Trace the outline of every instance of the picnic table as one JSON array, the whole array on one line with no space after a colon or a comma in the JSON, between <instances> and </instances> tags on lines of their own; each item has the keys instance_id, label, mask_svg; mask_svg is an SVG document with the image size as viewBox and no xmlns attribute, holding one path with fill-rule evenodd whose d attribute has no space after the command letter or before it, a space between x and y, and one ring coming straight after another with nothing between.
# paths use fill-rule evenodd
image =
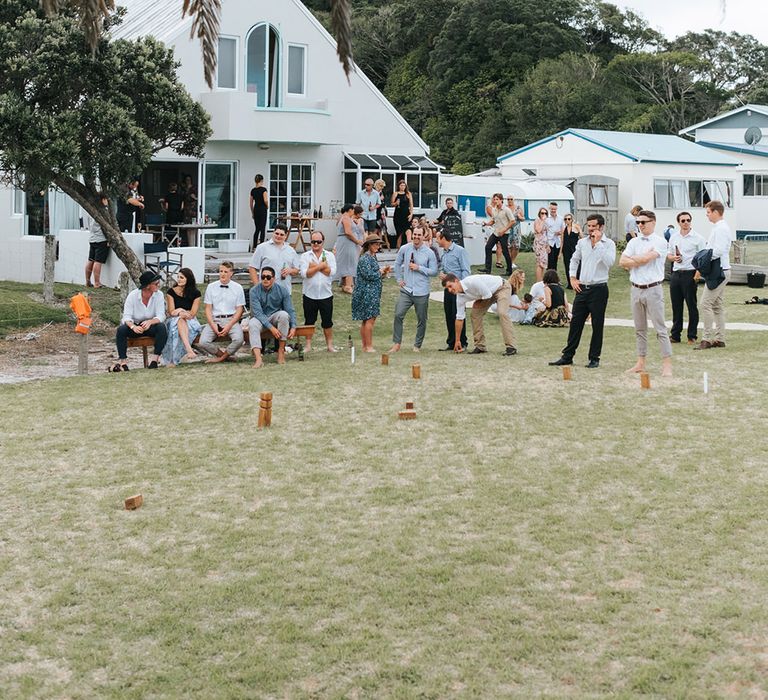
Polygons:
<instances>
[{"instance_id":1,"label":"picnic table","mask_svg":"<svg viewBox=\"0 0 768 700\"><path fill-rule=\"evenodd\" d=\"M291 215L289 216L283 215L277 217L277 220L286 223L288 230L288 235L286 240L290 243L290 236L295 230L297 237L293 246L298 253L298 245L301 243L303 252L311 248L311 242L312 222L318 220L318 217L299 215ZM305 241L304 236L305 231L309 236Z\"/></svg>"},{"instance_id":2,"label":"picnic table","mask_svg":"<svg viewBox=\"0 0 768 700\"><path fill-rule=\"evenodd\" d=\"M169 243L169 245L177 245L182 233L186 231L187 239L187 243L190 247L195 246L199 247L203 244L200 238L200 231L204 229L214 229L219 227L214 223L189 223L187 224L168 224L169 227L176 229L176 233Z\"/></svg>"}]
</instances>

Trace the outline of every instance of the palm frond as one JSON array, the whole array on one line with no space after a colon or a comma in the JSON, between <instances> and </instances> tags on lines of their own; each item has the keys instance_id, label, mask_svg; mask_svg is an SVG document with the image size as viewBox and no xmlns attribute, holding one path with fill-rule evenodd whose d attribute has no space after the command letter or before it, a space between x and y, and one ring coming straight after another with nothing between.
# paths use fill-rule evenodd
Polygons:
<instances>
[{"instance_id":1,"label":"palm frond","mask_svg":"<svg viewBox=\"0 0 768 700\"><path fill-rule=\"evenodd\" d=\"M95 51L102 33L104 21L115 8L115 0L41 0L41 5L45 13L50 16L57 14L66 4L78 15L88 43L92 51Z\"/></svg>"},{"instance_id":2,"label":"palm frond","mask_svg":"<svg viewBox=\"0 0 768 700\"><path fill-rule=\"evenodd\" d=\"M331 0L331 27L337 42L337 52L338 56L348 80L352 67L352 37L351 14L350 4L349 0Z\"/></svg>"},{"instance_id":3,"label":"palm frond","mask_svg":"<svg viewBox=\"0 0 768 700\"><path fill-rule=\"evenodd\" d=\"M183 16L189 15L194 17L190 36L197 36L201 43L203 56L204 74L206 82L209 88L213 88L214 78L217 66L217 53L221 11L221 0L184 0L183 11Z\"/></svg>"}]
</instances>

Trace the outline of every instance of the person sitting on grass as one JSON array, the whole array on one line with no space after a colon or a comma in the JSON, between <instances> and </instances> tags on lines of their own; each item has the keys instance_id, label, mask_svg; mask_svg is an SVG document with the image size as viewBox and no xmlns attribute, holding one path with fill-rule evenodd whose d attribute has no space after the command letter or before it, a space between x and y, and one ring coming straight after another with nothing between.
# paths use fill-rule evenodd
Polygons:
<instances>
[{"instance_id":1,"label":"person sitting on grass","mask_svg":"<svg viewBox=\"0 0 768 700\"><path fill-rule=\"evenodd\" d=\"M150 337L154 338L154 353L148 365L149 370L157 368L159 359L167 340L167 330L163 322L166 316L163 294L159 290L160 275L147 269L141 275L139 281L140 288L132 290L127 296L124 305L121 325L117 328L116 341L118 356L118 362L110 368L111 372L128 371L127 356L128 338Z\"/></svg>"},{"instance_id":2,"label":"person sitting on grass","mask_svg":"<svg viewBox=\"0 0 768 700\"><path fill-rule=\"evenodd\" d=\"M163 351L163 359L166 366L172 367L184 360L191 361L197 359L197 355L191 345L201 333L202 327L197 319L197 315L201 302L201 293L197 287L194 274L190 268L181 268L178 273L176 285L169 289L166 296L168 315L166 322L168 330L168 341Z\"/></svg>"},{"instance_id":3,"label":"person sitting on grass","mask_svg":"<svg viewBox=\"0 0 768 700\"><path fill-rule=\"evenodd\" d=\"M204 299L207 325L203 328L198 346L212 357L205 363L216 363L229 360L234 362L234 356L244 341L244 334L239 322L245 307L245 297L243 287L232 279L234 272L234 264L229 261L221 261L219 268L219 280L208 285ZM216 338L221 339L229 338L231 342L224 350L218 349L214 342Z\"/></svg>"},{"instance_id":4,"label":"person sitting on grass","mask_svg":"<svg viewBox=\"0 0 768 700\"><path fill-rule=\"evenodd\" d=\"M277 364L284 364L286 339L292 339L296 332L296 317L290 294L281 284L275 284L276 275L273 268L266 266L260 270L260 283L251 287L249 292L251 317L248 323L250 344L254 360L254 369L263 366L261 336L262 329L266 328L278 342L277 359Z\"/></svg>"},{"instance_id":5,"label":"person sitting on grass","mask_svg":"<svg viewBox=\"0 0 768 700\"><path fill-rule=\"evenodd\" d=\"M544 274L543 282L545 286L544 295L544 308L534 316L532 324L541 327L567 327L570 319L567 299L564 290L560 283L558 274L555 269L548 269Z\"/></svg>"}]
</instances>

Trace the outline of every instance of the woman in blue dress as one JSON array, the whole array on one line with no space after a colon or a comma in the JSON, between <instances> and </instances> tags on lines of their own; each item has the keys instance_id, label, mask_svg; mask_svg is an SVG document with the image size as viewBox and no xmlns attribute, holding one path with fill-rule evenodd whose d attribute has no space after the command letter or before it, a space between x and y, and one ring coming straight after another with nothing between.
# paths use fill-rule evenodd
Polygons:
<instances>
[{"instance_id":1,"label":"woman in blue dress","mask_svg":"<svg viewBox=\"0 0 768 700\"><path fill-rule=\"evenodd\" d=\"M391 267L387 266L380 271L376 255L381 246L382 240L377 234L370 234L363 244L363 252L358 262L357 271L357 281L352 298L352 319L362 321L360 332L363 352L375 352L373 345L373 332L376 319L380 313L380 302L382 290L382 278L391 272Z\"/></svg>"},{"instance_id":2,"label":"woman in blue dress","mask_svg":"<svg viewBox=\"0 0 768 700\"><path fill-rule=\"evenodd\" d=\"M345 204L338 223L335 251L338 277L341 290L346 293L351 294L353 290L353 283L356 272L360 248L364 239L364 233L362 227L355 223L355 205Z\"/></svg>"},{"instance_id":3,"label":"woman in blue dress","mask_svg":"<svg viewBox=\"0 0 768 700\"><path fill-rule=\"evenodd\" d=\"M168 340L163 350L162 356L166 366L174 366L183 360L193 360L198 358L191 345L199 335L202 328L196 317L201 303L201 291L197 289L194 274L190 268L181 268L178 273L176 285L168 290L166 297L167 311L166 324L168 328Z\"/></svg>"}]
</instances>

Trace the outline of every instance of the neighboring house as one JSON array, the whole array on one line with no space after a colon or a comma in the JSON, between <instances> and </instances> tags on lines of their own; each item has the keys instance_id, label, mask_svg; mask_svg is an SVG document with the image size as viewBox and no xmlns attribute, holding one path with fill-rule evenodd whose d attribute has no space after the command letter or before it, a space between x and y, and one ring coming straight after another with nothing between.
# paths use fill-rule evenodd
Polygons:
<instances>
[{"instance_id":1,"label":"neighboring house","mask_svg":"<svg viewBox=\"0 0 768 700\"><path fill-rule=\"evenodd\" d=\"M211 115L213 132L202 160L179 157L172 152L162 152L140 177L148 214L160 214L160 200L170 182L190 177L198 193L198 217L215 220L220 228L206 235L205 246L215 246L219 238L251 240L254 228L249 209L249 194L255 173L263 174L270 198L270 229L280 214L321 209L326 218L315 225L329 234L336 232L332 216L345 200L354 202L366 176L383 177L388 184L384 194L390 196L397 179L406 178L417 207L437 207L440 168L428 158L429 147L358 68L347 79L337 58L335 41L299 0L223 0L217 74L213 91L204 83L199 40L190 38L191 19L182 19L180 1L120 0L127 12L124 22L112 33L116 39L152 35L174 49L182 82ZM0 278L35 282L42 278L42 239L38 234L79 227L79 212L68 203L53 207L50 203L67 198L57 193L45 193L36 201L26 201L24 194L0 188ZM63 214L54 218L53 208Z\"/></svg>"},{"instance_id":2,"label":"neighboring house","mask_svg":"<svg viewBox=\"0 0 768 700\"><path fill-rule=\"evenodd\" d=\"M737 200L734 186L739 178L738 159L691 142L678 136L577 129L566 129L500 157L497 162L502 174L509 177L532 176L546 180L569 181L575 196L574 210L577 220L583 224L587 215L596 212L605 215L609 235L615 239L623 238L623 219L635 203L655 211L657 216L657 231L663 231L668 224L675 224L675 214L684 209L693 212L694 226L706 232L708 225L703 208L710 199L722 199L728 208L733 208ZM734 212L725 214L736 226Z\"/></svg>"},{"instance_id":3,"label":"neighboring house","mask_svg":"<svg viewBox=\"0 0 768 700\"><path fill-rule=\"evenodd\" d=\"M738 201L738 217L737 236L748 234L768 234L768 106L748 104L681 130L680 135L692 136L697 144L727 155L740 162L735 188Z\"/></svg>"}]
</instances>

